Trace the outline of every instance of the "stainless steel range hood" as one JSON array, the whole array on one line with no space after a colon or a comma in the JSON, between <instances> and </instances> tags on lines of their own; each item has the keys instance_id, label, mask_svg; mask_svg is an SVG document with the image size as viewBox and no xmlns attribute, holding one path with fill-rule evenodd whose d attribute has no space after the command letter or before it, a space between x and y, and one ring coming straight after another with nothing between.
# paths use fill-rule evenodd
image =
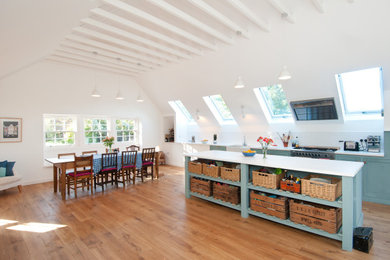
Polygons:
<instances>
[{"instance_id":1,"label":"stainless steel range hood","mask_svg":"<svg viewBox=\"0 0 390 260\"><path fill-rule=\"evenodd\" d=\"M296 120L299 121L322 120L337 120L338 117L335 105L334 98L325 98L323 99L308 100L298 101L294 101L290 102L291 107Z\"/></svg>"}]
</instances>

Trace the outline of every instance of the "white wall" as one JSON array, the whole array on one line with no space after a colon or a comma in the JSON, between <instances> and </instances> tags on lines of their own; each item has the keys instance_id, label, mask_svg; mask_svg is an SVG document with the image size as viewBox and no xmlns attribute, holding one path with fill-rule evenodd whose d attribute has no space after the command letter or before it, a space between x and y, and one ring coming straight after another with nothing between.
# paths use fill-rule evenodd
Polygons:
<instances>
[{"instance_id":1,"label":"white wall","mask_svg":"<svg viewBox=\"0 0 390 260\"><path fill-rule=\"evenodd\" d=\"M103 97L97 99L90 96L94 86L94 70L46 61L37 64L3 79L0 82L0 117L23 117L23 143L0 143L0 160L16 161L15 168L22 175L24 184L47 181L52 179L52 168L43 167L43 152L44 148L43 141L43 114L70 114L93 115L103 115L115 117L138 118L142 126L142 140L143 146L156 146L160 144L162 128L161 114L145 93L141 91L146 102L140 103L135 101L140 89L139 85L133 79L120 75L97 71L97 88ZM114 100L118 87L120 83L121 92L126 99L122 101Z\"/></svg>"}]
</instances>

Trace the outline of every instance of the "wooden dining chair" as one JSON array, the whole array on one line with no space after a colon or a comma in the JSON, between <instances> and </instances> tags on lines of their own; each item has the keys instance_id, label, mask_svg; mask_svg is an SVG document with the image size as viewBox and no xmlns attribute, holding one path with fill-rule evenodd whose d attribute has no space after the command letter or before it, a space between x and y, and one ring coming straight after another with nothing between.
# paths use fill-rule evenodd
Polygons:
<instances>
[{"instance_id":1,"label":"wooden dining chair","mask_svg":"<svg viewBox=\"0 0 390 260\"><path fill-rule=\"evenodd\" d=\"M154 168L155 158L155 148L144 148L142 151L142 164L141 169L138 170L137 177L140 177L142 182L143 182L144 177L148 177L150 174L153 181ZM150 167L150 172L148 172L148 170Z\"/></svg>"},{"instance_id":2,"label":"wooden dining chair","mask_svg":"<svg viewBox=\"0 0 390 260\"><path fill-rule=\"evenodd\" d=\"M119 182L123 183L123 187L125 187L125 183L126 179L128 181L132 180L133 184L135 184L136 168L137 155L137 151L122 151L121 162L121 168L118 172L117 177L118 177L117 182Z\"/></svg>"},{"instance_id":3,"label":"wooden dining chair","mask_svg":"<svg viewBox=\"0 0 390 260\"><path fill-rule=\"evenodd\" d=\"M87 185L88 190L90 189L92 195L93 193L93 177L94 179L93 172L93 155L89 155L91 156L75 156L75 160L73 164L73 172L71 172L66 175L68 195L70 194L70 189L73 189L75 194L75 198L77 198L77 188L84 188L87 183L88 187Z\"/></svg>"},{"instance_id":4,"label":"wooden dining chair","mask_svg":"<svg viewBox=\"0 0 390 260\"><path fill-rule=\"evenodd\" d=\"M127 149L125 150L130 151L140 151L140 146L135 145L131 145L125 148Z\"/></svg>"},{"instance_id":5,"label":"wooden dining chair","mask_svg":"<svg viewBox=\"0 0 390 260\"><path fill-rule=\"evenodd\" d=\"M57 155L58 159L70 158L74 159L76 157L76 153L61 153ZM68 163L66 166L66 174L73 171L73 165L72 163ZM58 178L59 178L58 183L60 189L61 186L61 179L60 174L62 174L61 169L59 169L59 173Z\"/></svg>"},{"instance_id":6,"label":"wooden dining chair","mask_svg":"<svg viewBox=\"0 0 390 260\"><path fill-rule=\"evenodd\" d=\"M98 151L96 150L92 150L94 151L84 151L83 150L82 155L88 155L93 154L91 155L95 154L98 154Z\"/></svg>"},{"instance_id":7,"label":"wooden dining chair","mask_svg":"<svg viewBox=\"0 0 390 260\"><path fill-rule=\"evenodd\" d=\"M103 192L104 190L104 185L105 185L110 182L109 181L109 177L112 185L115 179L116 184L117 186L117 175L118 167L117 169L118 164L117 160L118 154L116 153L104 153L103 155L102 153L101 164L101 170L96 174L94 179L95 189L96 191L96 185L101 185L102 187Z\"/></svg>"}]
</instances>

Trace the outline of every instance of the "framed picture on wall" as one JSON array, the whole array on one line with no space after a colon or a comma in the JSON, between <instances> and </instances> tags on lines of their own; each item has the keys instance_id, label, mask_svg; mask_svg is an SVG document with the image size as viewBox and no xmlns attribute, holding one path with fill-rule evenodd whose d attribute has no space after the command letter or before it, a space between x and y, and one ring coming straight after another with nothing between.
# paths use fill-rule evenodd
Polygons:
<instances>
[{"instance_id":1,"label":"framed picture on wall","mask_svg":"<svg viewBox=\"0 0 390 260\"><path fill-rule=\"evenodd\" d=\"M6 143L9 142L21 142L22 140L22 118L1 118L0 116L0 142Z\"/></svg>"}]
</instances>

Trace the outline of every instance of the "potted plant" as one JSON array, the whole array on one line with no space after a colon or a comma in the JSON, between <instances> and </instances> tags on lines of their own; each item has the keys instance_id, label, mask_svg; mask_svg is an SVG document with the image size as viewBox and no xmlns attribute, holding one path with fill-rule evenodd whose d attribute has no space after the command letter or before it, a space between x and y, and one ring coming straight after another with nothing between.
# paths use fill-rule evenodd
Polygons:
<instances>
[{"instance_id":1,"label":"potted plant","mask_svg":"<svg viewBox=\"0 0 390 260\"><path fill-rule=\"evenodd\" d=\"M259 142L262 148L263 156L264 160L266 158L268 147L269 145L276 146L274 143L273 139L265 137L260 136L257 140L257 142Z\"/></svg>"}]
</instances>

